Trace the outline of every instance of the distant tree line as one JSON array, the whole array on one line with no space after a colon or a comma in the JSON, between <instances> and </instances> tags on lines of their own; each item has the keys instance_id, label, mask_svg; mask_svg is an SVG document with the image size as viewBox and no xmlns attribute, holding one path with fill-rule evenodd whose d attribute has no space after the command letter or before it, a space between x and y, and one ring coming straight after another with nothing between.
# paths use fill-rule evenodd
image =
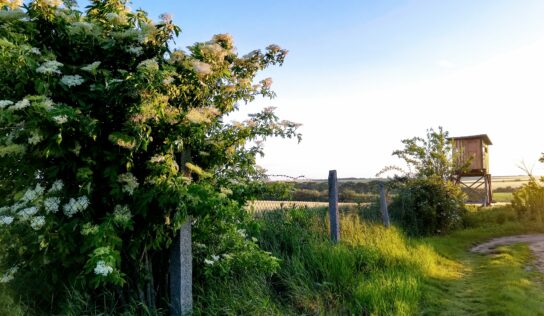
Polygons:
<instances>
[{"instance_id":1,"label":"distant tree line","mask_svg":"<svg viewBox=\"0 0 544 316\"><path fill-rule=\"evenodd\" d=\"M328 183L325 181L299 182L291 182L276 181L265 183L262 187L260 192L256 196L257 199L266 200L278 200L307 201L324 202L328 201ZM364 182L360 181L351 181L339 182L339 202L346 202L363 203L374 201L378 193L378 181L368 181Z\"/></svg>"},{"instance_id":2,"label":"distant tree line","mask_svg":"<svg viewBox=\"0 0 544 316\"><path fill-rule=\"evenodd\" d=\"M511 193L517 190L514 188L510 186L505 186L507 187L501 187L494 189L493 188L493 192L502 193Z\"/></svg>"}]
</instances>

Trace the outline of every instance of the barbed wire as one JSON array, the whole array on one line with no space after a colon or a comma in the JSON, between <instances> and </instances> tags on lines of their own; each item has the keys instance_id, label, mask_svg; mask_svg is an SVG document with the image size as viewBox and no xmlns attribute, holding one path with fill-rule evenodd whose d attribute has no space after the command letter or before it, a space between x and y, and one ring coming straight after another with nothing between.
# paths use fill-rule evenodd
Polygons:
<instances>
[{"instance_id":1,"label":"barbed wire","mask_svg":"<svg viewBox=\"0 0 544 316\"><path fill-rule=\"evenodd\" d=\"M303 175L297 176L292 176L280 174L266 174L265 176L268 178L272 177L276 177L287 178L295 181L298 180L302 179L306 179L307 178Z\"/></svg>"}]
</instances>

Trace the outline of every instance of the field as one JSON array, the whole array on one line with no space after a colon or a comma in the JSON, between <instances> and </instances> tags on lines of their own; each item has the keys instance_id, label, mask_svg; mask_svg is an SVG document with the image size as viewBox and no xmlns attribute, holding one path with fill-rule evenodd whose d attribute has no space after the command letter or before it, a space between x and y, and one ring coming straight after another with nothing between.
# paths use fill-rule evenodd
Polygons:
<instances>
[{"instance_id":1,"label":"field","mask_svg":"<svg viewBox=\"0 0 544 316\"><path fill-rule=\"evenodd\" d=\"M493 190L510 187L515 189L528 182L530 178L529 176L523 175L519 175L515 176L492 176L492 186Z\"/></svg>"},{"instance_id":2,"label":"field","mask_svg":"<svg viewBox=\"0 0 544 316\"><path fill-rule=\"evenodd\" d=\"M495 202L504 203L510 203L513 197L512 193L506 192L494 192L493 195L493 201Z\"/></svg>"}]
</instances>

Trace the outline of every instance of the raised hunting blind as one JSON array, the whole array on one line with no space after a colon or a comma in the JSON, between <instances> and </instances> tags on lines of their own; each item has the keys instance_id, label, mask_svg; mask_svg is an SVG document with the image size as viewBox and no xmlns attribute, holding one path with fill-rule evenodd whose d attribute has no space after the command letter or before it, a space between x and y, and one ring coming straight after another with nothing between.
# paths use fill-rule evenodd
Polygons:
<instances>
[{"instance_id":1,"label":"raised hunting blind","mask_svg":"<svg viewBox=\"0 0 544 316\"><path fill-rule=\"evenodd\" d=\"M486 206L491 204L492 200L491 177L489 170L489 152L488 148L492 143L489 137L485 134L469 136L455 137L448 138L452 143L453 156L456 160L459 166L466 166L466 168L460 169L455 175L454 181L458 184L464 186L471 200L475 199L480 201Z\"/></svg>"}]
</instances>

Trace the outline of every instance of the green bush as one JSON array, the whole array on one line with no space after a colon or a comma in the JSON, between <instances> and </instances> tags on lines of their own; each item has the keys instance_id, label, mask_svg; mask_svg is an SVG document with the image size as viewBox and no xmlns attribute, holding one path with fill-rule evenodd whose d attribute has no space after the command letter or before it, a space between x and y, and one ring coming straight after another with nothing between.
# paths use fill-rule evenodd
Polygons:
<instances>
[{"instance_id":1,"label":"green bush","mask_svg":"<svg viewBox=\"0 0 544 316\"><path fill-rule=\"evenodd\" d=\"M537 180L537 179L531 176L530 181L526 184L523 185L513 193L512 207L516 210L520 219L526 219L535 221L539 223L542 223L544 219L544 188Z\"/></svg>"},{"instance_id":2,"label":"green bush","mask_svg":"<svg viewBox=\"0 0 544 316\"><path fill-rule=\"evenodd\" d=\"M450 182L438 177L433 177L429 178L422 178L410 179L400 185L389 208L391 219L395 222L401 225L406 232L411 235L422 235L445 234L456 228L461 227L463 223L463 218L467 211L464 204L464 196L459 187Z\"/></svg>"},{"instance_id":3,"label":"green bush","mask_svg":"<svg viewBox=\"0 0 544 316\"><path fill-rule=\"evenodd\" d=\"M79 11L75 1L38 0L24 1L0 1L0 245L0 280L30 307L48 314L155 313L168 308L168 250L176 232L190 214L194 222L195 242L202 244L210 251L195 251L195 283L204 284L253 271L267 273L277 268L277 260L259 248L251 236L242 234L249 222L243 215L243 205L254 194L253 183L262 178L263 171L256 166L256 157L263 153L262 141L269 137L300 138L296 123L279 120L272 107L252 114L243 122L227 122L226 117L257 97L274 97L271 78L256 81L260 71L270 66L283 64L287 51L275 45L240 56L230 34L216 34L209 41L192 44L186 51L171 48L171 44L181 30L166 13L155 23L141 10L131 11L126 0L90 0L84 11Z\"/></svg>"}]
</instances>

